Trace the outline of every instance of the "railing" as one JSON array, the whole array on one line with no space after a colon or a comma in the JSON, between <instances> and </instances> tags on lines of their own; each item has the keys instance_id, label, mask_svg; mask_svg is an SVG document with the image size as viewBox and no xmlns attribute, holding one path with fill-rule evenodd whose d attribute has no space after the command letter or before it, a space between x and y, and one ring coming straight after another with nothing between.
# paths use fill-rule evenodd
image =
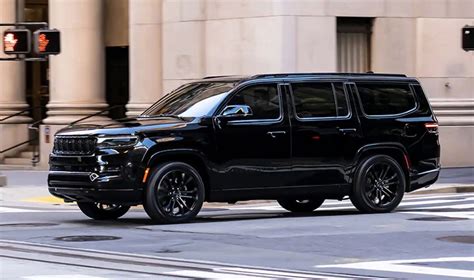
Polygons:
<instances>
[{"instance_id":1,"label":"railing","mask_svg":"<svg viewBox=\"0 0 474 280\"><path fill-rule=\"evenodd\" d=\"M11 121L4 123L6 121L19 116L24 116L28 112L41 108L41 106L35 106L18 112L7 116L1 119L0 120L0 125L8 125L25 124L29 124L28 127L29 131L33 131L33 136L31 136L29 132L28 140L23 141L5 149L0 150L0 154L2 154L28 144L32 144L33 150L32 165L35 166L39 161L39 143L36 142L39 140L39 128L33 126L40 124L42 120L31 123L23 121Z\"/></svg>"},{"instance_id":2,"label":"railing","mask_svg":"<svg viewBox=\"0 0 474 280\"><path fill-rule=\"evenodd\" d=\"M39 142L38 144L39 136L39 126L43 120L39 120L32 123L26 122L13 122L1 123L18 116L24 116L28 112L42 107L39 106L30 108L24 110L10 115L0 120L0 125L26 124L30 124L28 126L29 131L32 131L32 135L29 134L28 140L18 143L14 145L3 150L0 150L0 154L2 154L28 144L32 144L33 150L33 156L31 162L34 167L38 162L39 164L40 159ZM118 108L123 107L120 105L116 105L95 113L86 116L82 118L70 123L65 126L72 127L77 124L92 117L97 116Z\"/></svg>"}]
</instances>

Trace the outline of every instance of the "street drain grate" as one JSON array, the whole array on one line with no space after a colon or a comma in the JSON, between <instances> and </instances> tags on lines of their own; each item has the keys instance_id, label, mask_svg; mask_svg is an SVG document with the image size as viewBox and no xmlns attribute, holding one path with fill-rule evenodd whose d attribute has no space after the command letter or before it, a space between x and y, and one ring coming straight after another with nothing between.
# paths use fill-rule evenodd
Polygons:
<instances>
[{"instance_id":1,"label":"street drain grate","mask_svg":"<svg viewBox=\"0 0 474 280\"><path fill-rule=\"evenodd\" d=\"M39 227L56 226L60 224L52 223L11 223L9 224L0 224L0 226L5 227Z\"/></svg>"},{"instance_id":2,"label":"street drain grate","mask_svg":"<svg viewBox=\"0 0 474 280\"><path fill-rule=\"evenodd\" d=\"M455 221L468 220L468 218L464 218L446 217L421 217L417 218L412 218L408 220L419 221Z\"/></svg>"},{"instance_id":3,"label":"street drain grate","mask_svg":"<svg viewBox=\"0 0 474 280\"><path fill-rule=\"evenodd\" d=\"M446 237L441 237L437 238L437 240L450 242L461 243L470 244L474 244L474 236L444 236Z\"/></svg>"},{"instance_id":4,"label":"street drain grate","mask_svg":"<svg viewBox=\"0 0 474 280\"><path fill-rule=\"evenodd\" d=\"M55 240L67 242L78 242L97 241L107 241L121 239L121 237L111 236L90 235L89 235L82 235L78 236L66 236L54 238Z\"/></svg>"}]
</instances>

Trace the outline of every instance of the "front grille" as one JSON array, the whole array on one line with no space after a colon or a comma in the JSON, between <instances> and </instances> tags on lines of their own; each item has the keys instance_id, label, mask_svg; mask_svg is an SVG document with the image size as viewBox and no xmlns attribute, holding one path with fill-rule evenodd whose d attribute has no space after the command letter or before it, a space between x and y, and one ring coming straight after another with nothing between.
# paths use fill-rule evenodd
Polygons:
<instances>
[{"instance_id":1,"label":"front grille","mask_svg":"<svg viewBox=\"0 0 474 280\"><path fill-rule=\"evenodd\" d=\"M91 137L87 136L56 136L54 142L53 153L59 155L89 155L93 154L96 146L96 138Z\"/></svg>"}]
</instances>

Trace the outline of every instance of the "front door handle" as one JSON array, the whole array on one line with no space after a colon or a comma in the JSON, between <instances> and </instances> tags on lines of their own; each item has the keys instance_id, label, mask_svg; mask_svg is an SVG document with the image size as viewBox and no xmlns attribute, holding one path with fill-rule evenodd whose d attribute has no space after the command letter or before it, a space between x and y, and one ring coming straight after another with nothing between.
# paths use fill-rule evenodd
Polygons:
<instances>
[{"instance_id":1,"label":"front door handle","mask_svg":"<svg viewBox=\"0 0 474 280\"><path fill-rule=\"evenodd\" d=\"M357 132L357 129L355 128L339 128L339 132L344 135L347 135L348 134Z\"/></svg>"},{"instance_id":2,"label":"front door handle","mask_svg":"<svg viewBox=\"0 0 474 280\"><path fill-rule=\"evenodd\" d=\"M269 131L266 133L272 137L272 138L276 138L278 136L276 135L282 134L282 135L286 134L286 131Z\"/></svg>"}]
</instances>

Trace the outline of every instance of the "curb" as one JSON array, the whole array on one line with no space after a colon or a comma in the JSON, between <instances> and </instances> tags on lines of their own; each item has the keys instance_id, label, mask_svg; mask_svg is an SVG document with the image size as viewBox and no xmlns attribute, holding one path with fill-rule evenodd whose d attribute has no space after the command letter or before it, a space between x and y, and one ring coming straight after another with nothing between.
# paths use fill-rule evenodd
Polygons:
<instances>
[{"instance_id":1,"label":"curb","mask_svg":"<svg viewBox=\"0 0 474 280\"><path fill-rule=\"evenodd\" d=\"M422 190L424 189L420 190L410 193L416 195L427 194L446 193L469 193L474 192L474 185L464 185L460 186L442 187L438 188Z\"/></svg>"}]
</instances>

